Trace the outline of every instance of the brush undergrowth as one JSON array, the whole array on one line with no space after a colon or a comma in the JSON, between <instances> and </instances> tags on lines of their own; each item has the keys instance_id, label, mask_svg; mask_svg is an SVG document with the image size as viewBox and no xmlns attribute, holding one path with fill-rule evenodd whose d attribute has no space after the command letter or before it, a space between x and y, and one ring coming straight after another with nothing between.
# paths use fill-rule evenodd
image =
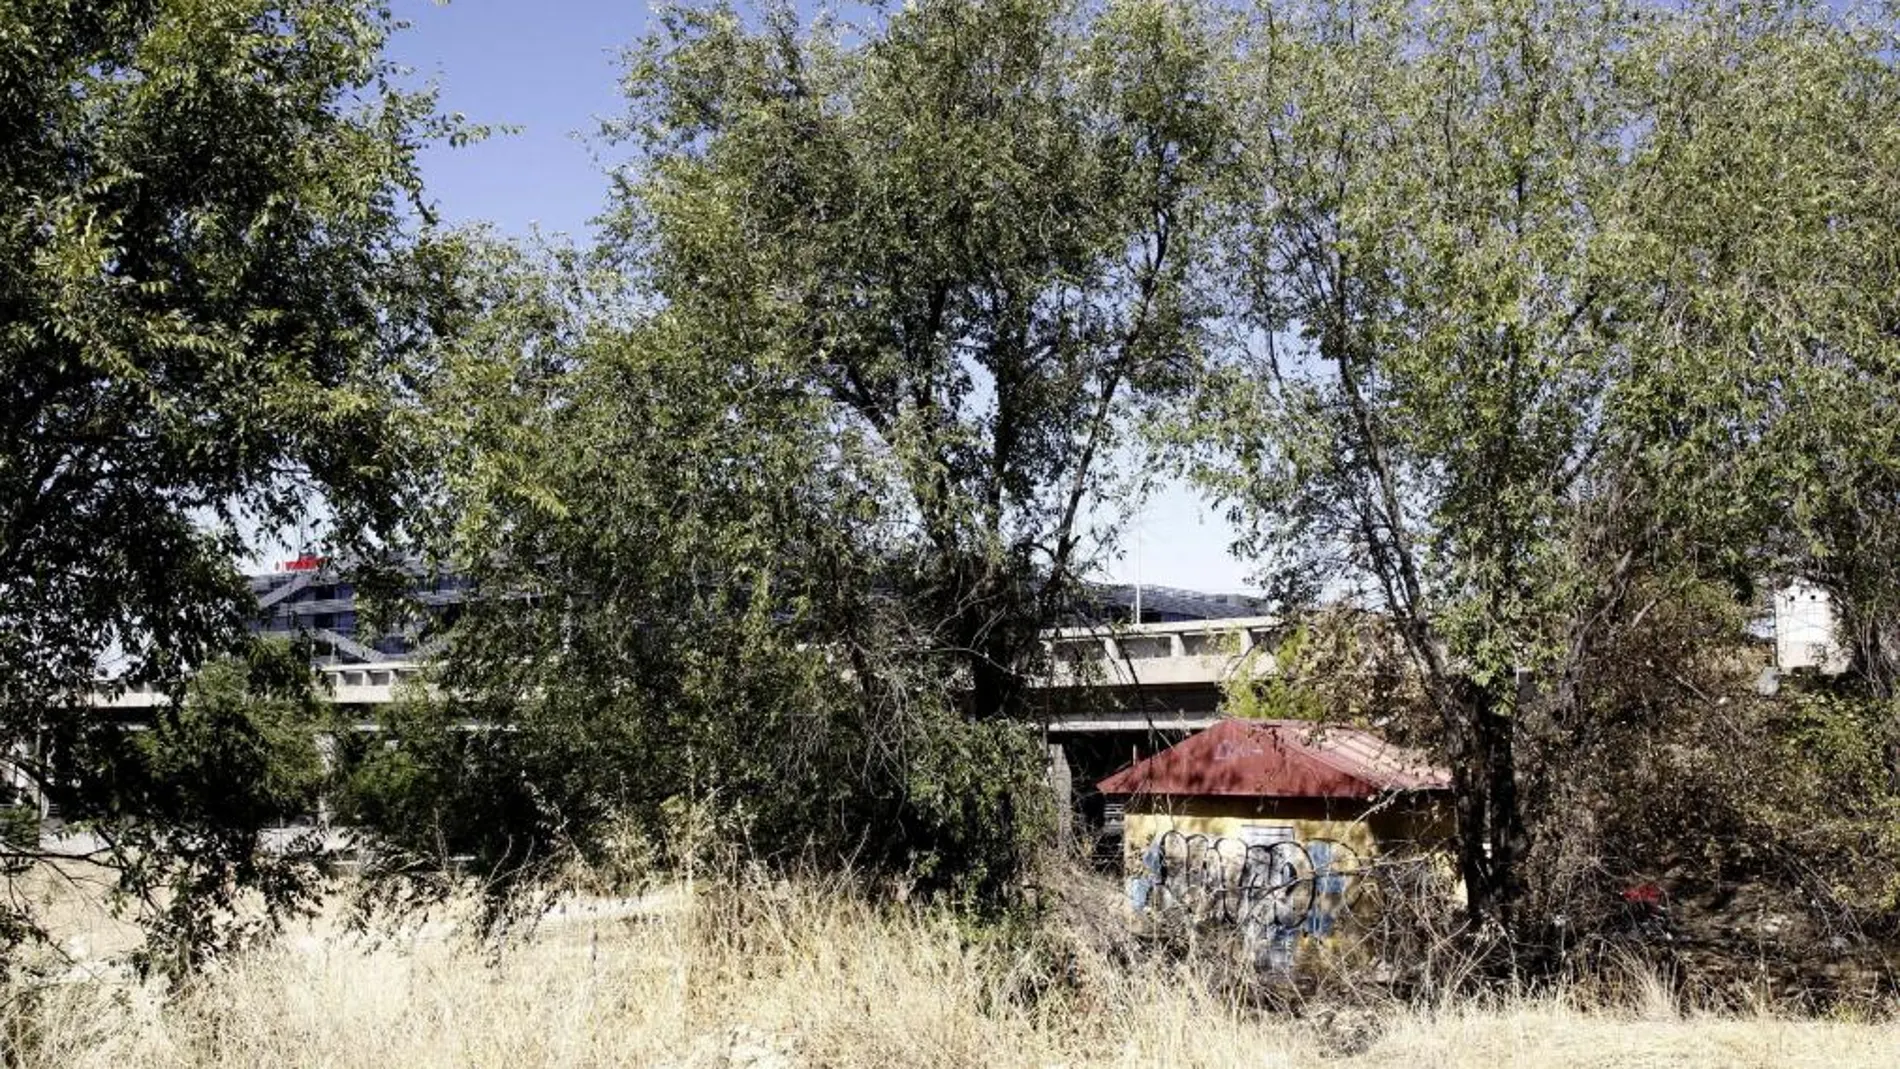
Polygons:
<instances>
[{"instance_id":1,"label":"brush undergrowth","mask_svg":"<svg viewBox=\"0 0 1900 1069\"><path fill-rule=\"evenodd\" d=\"M1636 961L1589 984L1539 992L1398 1001L1340 971L1299 987L1264 988L1228 947L1210 941L1183 950L1133 938L1113 922L1114 888L1082 879L1021 917L977 923L953 911L873 900L845 879L784 881L753 875L669 887L648 896L558 911L500 941L478 937L472 907L365 934L323 919L267 947L222 962L176 992L120 978L15 984L3 1004L6 1063L33 1066L665 1066L1288 1065L1319 1059L1345 1065L1877 1065L1900 1049L1900 1028L1883 1020L1791 1020L1768 1013L1710 1015L1682 1005L1675 986Z\"/></svg>"}]
</instances>

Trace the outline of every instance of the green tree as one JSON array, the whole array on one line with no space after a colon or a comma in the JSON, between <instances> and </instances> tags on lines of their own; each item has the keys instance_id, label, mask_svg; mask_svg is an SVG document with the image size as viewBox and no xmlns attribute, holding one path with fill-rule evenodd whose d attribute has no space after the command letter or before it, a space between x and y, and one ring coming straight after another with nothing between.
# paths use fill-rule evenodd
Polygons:
<instances>
[{"instance_id":1,"label":"green tree","mask_svg":"<svg viewBox=\"0 0 1900 1069\"><path fill-rule=\"evenodd\" d=\"M691 859L851 860L869 870L901 869L989 900L1000 894L1037 816L1031 791L1041 766L1031 736L1018 728L964 724L943 674L906 662L888 593L869 582L864 559L881 516L847 469L826 462L835 446L809 397L761 365L708 375L717 353L666 315L630 317L624 280L573 255L534 256L499 248L470 299L486 308L457 344L435 397L447 480L442 552L473 585L436 671L437 694L391 710L392 750L374 743L351 755L341 816L376 830L390 871L442 891L437 875L455 858L491 879L497 901L574 860L615 869Z\"/></svg>"},{"instance_id":2,"label":"green tree","mask_svg":"<svg viewBox=\"0 0 1900 1069\"><path fill-rule=\"evenodd\" d=\"M1133 0L1094 7L1053 0L910 4L857 31L823 19L804 32L789 8L769 7L754 28L728 6L664 11L661 31L628 54L629 117L611 130L638 151L621 177L609 238L676 324L711 356L711 375L763 367L805 396L887 518L880 551L887 581L908 607L912 643L951 658L976 718L1019 717L1026 713L1024 681L1039 656L1038 630L1068 608L1093 550L1090 514L1115 502L1108 468L1126 445L1130 418L1144 403L1179 391L1198 360L1206 318L1207 180L1227 145L1210 21L1196 6Z\"/></svg>"},{"instance_id":3,"label":"green tree","mask_svg":"<svg viewBox=\"0 0 1900 1069\"><path fill-rule=\"evenodd\" d=\"M436 281L455 258L416 233L426 218L414 156L425 139L458 131L433 115L430 96L398 89L380 47L394 24L379 6L354 0L29 0L0 7L0 745L25 774L79 783L86 769L53 767L77 751L35 750L43 735L90 718L89 694L150 681L178 695L192 670L240 644L253 603L236 563L257 549L253 532L279 530L321 508L339 544L367 554L402 534L414 364L431 342Z\"/></svg>"},{"instance_id":4,"label":"green tree","mask_svg":"<svg viewBox=\"0 0 1900 1069\"><path fill-rule=\"evenodd\" d=\"M1235 505L1259 560L1295 601L1328 587L1367 598L1390 615L1437 711L1457 790L1463 869L1475 915L1505 910L1516 892L1514 860L1524 847L1511 742L1520 668L1543 663L1551 614L1573 601L1579 579L1564 546L1574 492L1594 449L1610 350L1603 333L1605 259L1617 237L1606 216L1617 190L1629 117L1617 75L1620 48L1631 41L1633 18L1614 6L1458 3L1436 6L1355 3L1282 9L1249 40L1243 158L1235 173L1234 252L1245 346L1201 396L1198 431L1214 450L1202 478Z\"/></svg>"},{"instance_id":5,"label":"green tree","mask_svg":"<svg viewBox=\"0 0 1900 1069\"><path fill-rule=\"evenodd\" d=\"M1191 416L1201 479L1231 503L1262 566L1294 600L1322 595L1363 599L1390 615L1428 695L1457 788L1462 867L1473 915L1525 933L1539 922L1514 913L1529 891L1523 865L1545 833L1560 838L1559 783L1599 728L1658 700L1704 702L1687 669L1716 646L1641 645L1666 605L1688 605L1718 588L1745 605L1758 578L1863 562L1854 545L1886 514L1893 331L1893 71L1882 31L1800 4L1713 5L1682 10L1618 3L1503 3L1343 3L1282 7L1247 37L1243 144L1230 231L1242 338ZM1863 566L1870 596L1888 570Z\"/></svg>"},{"instance_id":6,"label":"green tree","mask_svg":"<svg viewBox=\"0 0 1900 1069\"><path fill-rule=\"evenodd\" d=\"M316 685L307 649L280 642L259 642L241 656L214 660L193 676L178 708L159 715L148 730L128 732L118 725L65 718L48 731L52 746L64 755L48 788L69 830L98 843L94 857L117 870L113 895L148 932L138 963L180 977L208 959L276 930L284 915L313 907L319 891L321 832L310 826L266 843L265 832L315 817L327 777L323 742L337 730Z\"/></svg>"},{"instance_id":7,"label":"green tree","mask_svg":"<svg viewBox=\"0 0 1900 1069\"><path fill-rule=\"evenodd\" d=\"M1672 24L1649 45L1656 58L1647 107L1654 127L1632 165L1630 270L1657 304L1645 332L1630 332L1630 370L1619 392L1618 409L1650 449L1632 469L1657 486L1655 528L1703 536L1680 549L1743 583L1760 576L1801 575L1826 585L1847 613L1846 645L1856 653L1857 675L1884 696L1894 693L1897 610L1894 561L1897 444L1892 414L1900 400L1900 265L1893 240L1900 234L1900 79L1891 52L1895 22L1847 20L1819 6L1791 3L1721 6L1703 18Z\"/></svg>"},{"instance_id":8,"label":"green tree","mask_svg":"<svg viewBox=\"0 0 1900 1069\"><path fill-rule=\"evenodd\" d=\"M729 7L662 10L659 30L627 55L631 115L609 133L631 149L598 253L497 261L490 313L457 351L434 408L468 417L442 426L450 490L444 555L476 580L439 675L446 700L398 716L399 750L366 755L353 800L416 859L440 852L424 828L486 870L523 877L550 856L604 860L629 824L643 843L673 843L711 811L718 841L768 859L841 858L991 903L1004 896L1049 804L1024 680L1040 652L1037 631L1066 607L1089 552L1088 520L1138 404L1180 388L1198 354L1205 176L1222 144L1208 84L1210 46L1193 10L1173 4L947 3L932 0L854 30L773 7L751 22Z\"/></svg>"}]
</instances>

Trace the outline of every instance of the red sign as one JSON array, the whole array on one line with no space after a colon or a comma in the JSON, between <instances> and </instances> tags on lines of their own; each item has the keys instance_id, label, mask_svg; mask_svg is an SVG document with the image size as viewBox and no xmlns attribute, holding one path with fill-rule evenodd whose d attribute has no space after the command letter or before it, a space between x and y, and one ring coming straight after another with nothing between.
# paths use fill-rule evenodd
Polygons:
<instances>
[{"instance_id":1,"label":"red sign","mask_svg":"<svg viewBox=\"0 0 1900 1069\"><path fill-rule=\"evenodd\" d=\"M280 570L297 572L318 570L324 562L324 558L311 553L304 553L294 559L282 562L280 566Z\"/></svg>"}]
</instances>

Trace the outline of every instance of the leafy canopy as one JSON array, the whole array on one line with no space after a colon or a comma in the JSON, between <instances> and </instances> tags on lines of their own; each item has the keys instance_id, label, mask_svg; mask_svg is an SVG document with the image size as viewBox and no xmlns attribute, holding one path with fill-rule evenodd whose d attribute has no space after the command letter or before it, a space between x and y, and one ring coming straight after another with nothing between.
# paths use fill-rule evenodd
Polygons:
<instances>
[{"instance_id":1,"label":"leafy canopy","mask_svg":"<svg viewBox=\"0 0 1900 1069\"><path fill-rule=\"evenodd\" d=\"M1504 917L1526 890L1519 862L1563 829L1538 826L1569 757L1639 687L1701 701L1686 661L1605 655L1637 648L1661 605L1690 605L1714 585L1746 603L1757 580L1797 570L1839 576L1842 593L1886 604L1889 568L1868 566L1890 515L1886 413L1892 403L1895 72L1887 24L1854 22L1800 2L1693 6L1464 0L1426 6L1374 1L1284 6L1242 35L1241 142L1223 248L1231 257L1236 341L1178 426L1200 480L1232 506L1248 547L1293 603L1344 596L1388 613L1426 690L1456 781L1464 867L1475 913Z\"/></svg>"},{"instance_id":2,"label":"leafy canopy","mask_svg":"<svg viewBox=\"0 0 1900 1069\"><path fill-rule=\"evenodd\" d=\"M404 536L416 374L433 342L439 282L457 256L429 235L415 157L424 141L460 130L434 114L430 95L399 89L381 47L395 24L380 6L355 0L25 0L0 6L0 747L69 814L145 820L176 829L100 855L126 869L131 891L151 888L139 872L176 858L272 892L281 888L248 859L256 828L250 791L278 796L270 765L210 763L236 779L228 796L192 795L237 830L203 839L187 832L215 814L173 809L162 787L126 797L83 760L122 749L124 727L87 707L90 692L142 679L181 699L189 672L241 647L254 602L236 567L260 548L255 536L325 513L340 545L367 554ZM153 777L203 774L209 751L147 765ZM163 713L171 743L218 745L175 712ZM197 893L227 893L214 879L173 887L181 918Z\"/></svg>"},{"instance_id":3,"label":"leafy canopy","mask_svg":"<svg viewBox=\"0 0 1900 1069\"><path fill-rule=\"evenodd\" d=\"M754 28L728 6L664 10L659 32L628 54L629 117L609 130L637 150L619 176L609 242L682 332L706 347L713 375L766 375L811 400L844 464L882 512L880 555L926 643L954 652L979 717L1021 715L1023 671L1037 654L1036 629L1067 608L1096 548L1088 518L1114 501L1112 472L1137 409L1184 386L1201 350L1209 179L1226 146L1225 118L1211 100L1212 25L1194 6L1131 0L1096 7L1049 0L913 3L859 29L822 19L805 31L788 8L768 8Z\"/></svg>"}]
</instances>

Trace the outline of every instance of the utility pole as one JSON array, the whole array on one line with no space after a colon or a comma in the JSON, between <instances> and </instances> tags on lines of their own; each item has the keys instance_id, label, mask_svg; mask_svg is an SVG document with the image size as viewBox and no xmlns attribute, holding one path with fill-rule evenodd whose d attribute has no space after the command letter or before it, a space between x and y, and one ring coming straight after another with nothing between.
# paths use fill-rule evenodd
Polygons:
<instances>
[{"instance_id":1,"label":"utility pole","mask_svg":"<svg viewBox=\"0 0 1900 1069\"><path fill-rule=\"evenodd\" d=\"M1133 623L1140 624L1143 618L1142 558L1143 524L1145 505L1145 500L1135 513L1135 533L1134 589Z\"/></svg>"}]
</instances>

